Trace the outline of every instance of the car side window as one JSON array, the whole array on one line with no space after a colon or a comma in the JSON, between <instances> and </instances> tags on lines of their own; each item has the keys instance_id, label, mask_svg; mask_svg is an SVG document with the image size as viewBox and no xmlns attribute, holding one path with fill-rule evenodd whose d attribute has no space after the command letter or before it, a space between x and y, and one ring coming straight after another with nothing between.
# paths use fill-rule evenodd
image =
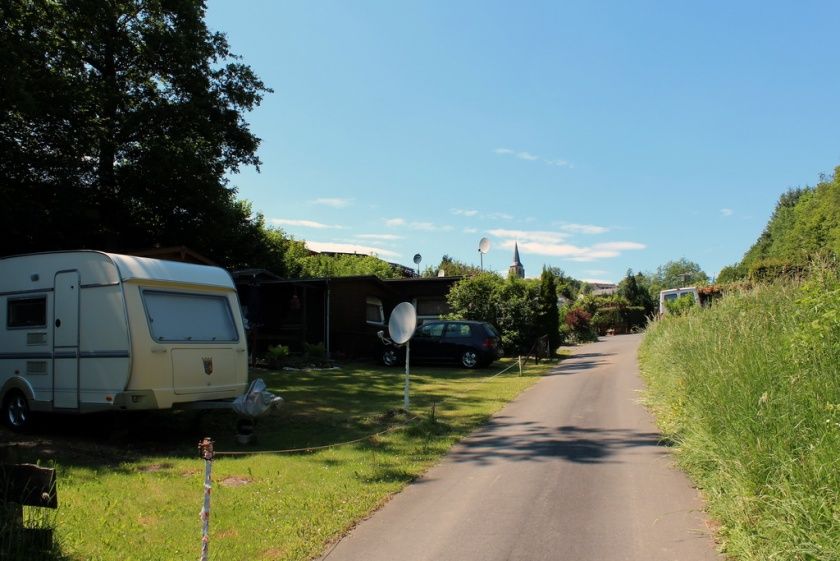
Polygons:
<instances>
[{"instance_id":1,"label":"car side window","mask_svg":"<svg viewBox=\"0 0 840 561\"><path fill-rule=\"evenodd\" d=\"M444 324L440 323L427 323L421 327L417 335L421 337L428 338L441 337L444 329Z\"/></svg>"},{"instance_id":2,"label":"car side window","mask_svg":"<svg viewBox=\"0 0 840 561\"><path fill-rule=\"evenodd\" d=\"M448 325L446 329L444 337L449 338L457 338L470 337L470 327L468 324L458 323L454 323Z\"/></svg>"}]
</instances>

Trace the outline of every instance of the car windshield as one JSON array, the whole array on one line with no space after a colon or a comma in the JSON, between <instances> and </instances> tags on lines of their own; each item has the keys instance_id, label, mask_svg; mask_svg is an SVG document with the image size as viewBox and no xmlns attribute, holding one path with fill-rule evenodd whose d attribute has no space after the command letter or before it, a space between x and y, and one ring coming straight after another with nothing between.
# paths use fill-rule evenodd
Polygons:
<instances>
[{"instance_id":1,"label":"car windshield","mask_svg":"<svg viewBox=\"0 0 840 561\"><path fill-rule=\"evenodd\" d=\"M495 327L490 324L483 324L485 329L485 330L489 336L495 337L499 337L499 334Z\"/></svg>"}]
</instances>

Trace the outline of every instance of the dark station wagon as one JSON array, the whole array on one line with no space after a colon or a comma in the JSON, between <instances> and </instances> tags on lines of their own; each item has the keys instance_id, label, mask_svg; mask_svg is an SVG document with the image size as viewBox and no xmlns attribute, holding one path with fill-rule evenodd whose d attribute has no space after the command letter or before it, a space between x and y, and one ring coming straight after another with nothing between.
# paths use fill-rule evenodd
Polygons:
<instances>
[{"instance_id":1,"label":"dark station wagon","mask_svg":"<svg viewBox=\"0 0 840 561\"><path fill-rule=\"evenodd\" d=\"M467 368L485 367L502 356L501 338L497 330L489 323L476 321L454 320L429 321L417 328L410 341L410 361L435 363L455 362ZM380 357L384 365L391 366L404 363L405 355L405 348L387 344L382 349Z\"/></svg>"}]
</instances>

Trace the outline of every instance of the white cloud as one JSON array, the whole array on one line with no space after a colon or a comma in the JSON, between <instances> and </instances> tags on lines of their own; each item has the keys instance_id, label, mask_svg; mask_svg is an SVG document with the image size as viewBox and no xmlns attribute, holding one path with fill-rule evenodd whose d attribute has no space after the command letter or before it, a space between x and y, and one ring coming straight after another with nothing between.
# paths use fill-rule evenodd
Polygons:
<instances>
[{"instance_id":1,"label":"white cloud","mask_svg":"<svg viewBox=\"0 0 840 561\"><path fill-rule=\"evenodd\" d=\"M513 216L509 214L501 212L493 212L495 213L490 213L483 217L491 220L513 220Z\"/></svg>"},{"instance_id":2,"label":"white cloud","mask_svg":"<svg viewBox=\"0 0 840 561\"><path fill-rule=\"evenodd\" d=\"M352 203L352 199L342 198L318 198L312 201L313 204L321 205L336 208L343 208L348 206Z\"/></svg>"},{"instance_id":3,"label":"white cloud","mask_svg":"<svg viewBox=\"0 0 840 561\"><path fill-rule=\"evenodd\" d=\"M274 218L269 221L274 225L287 226L294 226L318 229L343 229L344 227L340 225L330 225L308 220L298 220L290 219Z\"/></svg>"},{"instance_id":4,"label":"white cloud","mask_svg":"<svg viewBox=\"0 0 840 561\"><path fill-rule=\"evenodd\" d=\"M433 232L434 231L449 231L453 230L453 227L448 225L439 225L429 222L412 222L408 224L408 227L414 230Z\"/></svg>"},{"instance_id":5,"label":"white cloud","mask_svg":"<svg viewBox=\"0 0 840 561\"><path fill-rule=\"evenodd\" d=\"M584 224L575 224L564 224L560 226L561 229L568 232L586 234L599 234L608 232L609 228L601 226Z\"/></svg>"},{"instance_id":6,"label":"white cloud","mask_svg":"<svg viewBox=\"0 0 840 561\"><path fill-rule=\"evenodd\" d=\"M591 247L600 250L616 251L639 250L646 249L647 246L641 243L625 241L621 241L619 242L611 242L595 244Z\"/></svg>"},{"instance_id":7,"label":"white cloud","mask_svg":"<svg viewBox=\"0 0 840 561\"><path fill-rule=\"evenodd\" d=\"M503 156L512 156L518 159L529 161L537 161L539 160L548 165L559 167L567 167L571 169L575 166L570 162L564 159L556 158L544 158L524 150L516 150L508 148L496 148L494 151L495 154Z\"/></svg>"},{"instance_id":8,"label":"white cloud","mask_svg":"<svg viewBox=\"0 0 840 561\"><path fill-rule=\"evenodd\" d=\"M404 239L403 236L400 236L392 234L360 234L355 236L356 238L363 239L377 240L386 241L393 241L397 240Z\"/></svg>"},{"instance_id":9,"label":"white cloud","mask_svg":"<svg viewBox=\"0 0 840 561\"><path fill-rule=\"evenodd\" d=\"M496 237L503 238L510 240L512 245L512 241L516 240L522 242L533 242L551 244L556 244L565 240L568 236L562 232L540 231L514 230L501 229L488 230L490 234Z\"/></svg>"},{"instance_id":10,"label":"white cloud","mask_svg":"<svg viewBox=\"0 0 840 561\"><path fill-rule=\"evenodd\" d=\"M476 228L464 228L463 231L463 233L468 234L473 234L478 232L478 229Z\"/></svg>"},{"instance_id":11,"label":"white cloud","mask_svg":"<svg viewBox=\"0 0 840 561\"><path fill-rule=\"evenodd\" d=\"M452 226L446 225L437 225L431 222L419 222L421 221L408 222L402 218L395 218L393 219L389 219L385 221L386 226L391 227L395 227L404 226L412 230L427 231L450 231L454 229Z\"/></svg>"},{"instance_id":12,"label":"white cloud","mask_svg":"<svg viewBox=\"0 0 840 561\"><path fill-rule=\"evenodd\" d=\"M323 242L306 241L305 246L312 251L321 252L356 253L363 255L371 255L379 257L396 258L400 257L399 253L381 248L347 243Z\"/></svg>"},{"instance_id":13,"label":"white cloud","mask_svg":"<svg viewBox=\"0 0 840 561\"><path fill-rule=\"evenodd\" d=\"M455 215L471 217L475 216L479 214L479 210L469 209L451 209L450 212Z\"/></svg>"},{"instance_id":14,"label":"white cloud","mask_svg":"<svg viewBox=\"0 0 840 561\"><path fill-rule=\"evenodd\" d=\"M734 213L733 209L727 208L723 208L719 210L721 211L720 212L723 217L729 217L733 215Z\"/></svg>"},{"instance_id":15,"label":"white cloud","mask_svg":"<svg viewBox=\"0 0 840 561\"><path fill-rule=\"evenodd\" d=\"M645 245L640 243L627 241L620 241L595 244L591 246L580 246L564 243L566 234L555 232L534 232L511 230L496 230L489 232L498 237L505 238L501 247L512 249L517 242L521 253L551 256L581 262L587 262L617 257L625 251L646 249Z\"/></svg>"}]
</instances>

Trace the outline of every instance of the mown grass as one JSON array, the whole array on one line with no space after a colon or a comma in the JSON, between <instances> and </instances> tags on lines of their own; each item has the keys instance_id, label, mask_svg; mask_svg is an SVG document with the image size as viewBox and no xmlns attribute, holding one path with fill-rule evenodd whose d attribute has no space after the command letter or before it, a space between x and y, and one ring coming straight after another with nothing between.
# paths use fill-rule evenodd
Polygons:
<instances>
[{"instance_id":1,"label":"mown grass","mask_svg":"<svg viewBox=\"0 0 840 561\"><path fill-rule=\"evenodd\" d=\"M151 560L197 558L200 550L204 465L195 446L202 435L215 438L217 452L247 452L237 456L218 455L214 461L210 546L211 560L305 560L317 555L330 543L432 465L456 442L536 380L549 365L528 366L523 377L515 367L507 373L493 378L505 363L496 363L492 369L475 371L421 367L412 368L412 411L408 417L401 411L403 370L354 365L331 371L263 371L255 374L265 379L270 390L285 397L285 407L258 423L256 443L238 446L233 435L234 416L229 412L191 413L186 412L66 419L71 428L55 427L35 439L42 459L47 453L58 470L60 508L56 520L56 535L64 557L76 560ZM397 429L353 444L309 452L261 454L257 451L303 448L353 440L391 428ZM435 403L435 422L430 419L431 404Z\"/></svg>"},{"instance_id":2,"label":"mown grass","mask_svg":"<svg viewBox=\"0 0 840 561\"><path fill-rule=\"evenodd\" d=\"M747 293L729 295L709 309L695 310L683 317L667 317L651 325L640 350L641 369L649 387L646 398L666 434L675 441L678 461L705 492L712 516L720 523L719 533L726 553L738 560L810 560L831 561L840 559L840 281L835 271L819 269L807 283L761 286Z\"/></svg>"}]
</instances>

